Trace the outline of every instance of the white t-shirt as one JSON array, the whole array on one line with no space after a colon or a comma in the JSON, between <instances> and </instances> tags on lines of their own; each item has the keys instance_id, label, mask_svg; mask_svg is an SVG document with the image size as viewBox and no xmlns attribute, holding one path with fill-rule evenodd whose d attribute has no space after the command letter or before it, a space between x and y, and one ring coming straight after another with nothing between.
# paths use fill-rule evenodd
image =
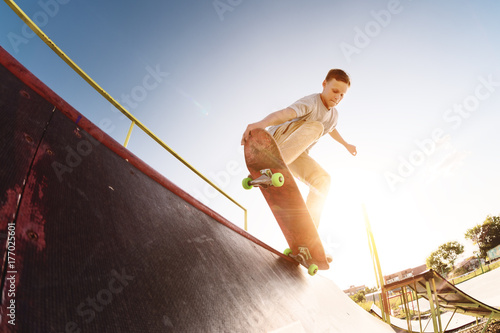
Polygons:
<instances>
[{"instance_id":1,"label":"white t-shirt","mask_svg":"<svg viewBox=\"0 0 500 333\"><path fill-rule=\"evenodd\" d=\"M321 122L324 127L323 135L324 135L334 130L337 124L338 116L338 112L335 107L328 109L326 108L321 100L320 93L317 93L303 97L291 105L289 107L296 111L298 117L282 124L270 127L268 130L273 136L278 127L286 124L300 120L309 120Z\"/></svg>"}]
</instances>

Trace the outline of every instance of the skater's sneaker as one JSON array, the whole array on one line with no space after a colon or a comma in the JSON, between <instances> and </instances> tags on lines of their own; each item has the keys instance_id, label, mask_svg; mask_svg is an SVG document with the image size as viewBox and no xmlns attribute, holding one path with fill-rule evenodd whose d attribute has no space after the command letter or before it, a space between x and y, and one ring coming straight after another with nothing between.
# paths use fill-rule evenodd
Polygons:
<instances>
[{"instance_id":1,"label":"skater's sneaker","mask_svg":"<svg viewBox=\"0 0 500 333\"><path fill-rule=\"evenodd\" d=\"M326 254L326 258L328 263L330 263L334 260L333 259L332 255L328 254Z\"/></svg>"}]
</instances>

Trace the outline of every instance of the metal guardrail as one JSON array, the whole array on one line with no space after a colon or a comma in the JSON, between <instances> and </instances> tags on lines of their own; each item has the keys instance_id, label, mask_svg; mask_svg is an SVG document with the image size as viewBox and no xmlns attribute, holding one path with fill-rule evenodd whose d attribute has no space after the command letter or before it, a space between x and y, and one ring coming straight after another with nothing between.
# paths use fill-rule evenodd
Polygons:
<instances>
[{"instance_id":1,"label":"metal guardrail","mask_svg":"<svg viewBox=\"0 0 500 333\"><path fill-rule=\"evenodd\" d=\"M114 106L132 122L124 144L125 148L128 144L133 126L136 125L161 146L203 180L232 202L244 211L244 229L247 230L247 209L231 197L185 160L134 116L124 107L110 95L101 87L74 62L38 27L16 3L12 0L4 0L5 2L36 34L46 44L67 64L81 77L101 95Z\"/></svg>"}]
</instances>

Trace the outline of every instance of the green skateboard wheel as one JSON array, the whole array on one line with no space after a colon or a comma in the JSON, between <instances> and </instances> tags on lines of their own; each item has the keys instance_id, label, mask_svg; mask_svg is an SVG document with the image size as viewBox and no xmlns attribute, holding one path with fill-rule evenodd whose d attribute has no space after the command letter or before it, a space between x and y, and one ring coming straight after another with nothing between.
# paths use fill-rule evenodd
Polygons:
<instances>
[{"instance_id":1,"label":"green skateboard wheel","mask_svg":"<svg viewBox=\"0 0 500 333\"><path fill-rule=\"evenodd\" d=\"M283 253L287 256L292 253L292 250L290 248L286 248L288 249L285 249Z\"/></svg>"},{"instance_id":2,"label":"green skateboard wheel","mask_svg":"<svg viewBox=\"0 0 500 333\"><path fill-rule=\"evenodd\" d=\"M314 264L313 264L309 266L308 271L309 275L313 276L317 273L318 269L318 266Z\"/></svg>"},{"instance_id":3,"label":"green skateboard wheel","mask_svg":"<svg viewBox=\"0 0 500 333\"><path fill-rule=\"evenodd\" d=\"M242 184L243 188L247 190L249 190L253 188L253 186L248 183L253 180L251 179L253 178L248 177L244 179L243 178Z\"/></svg>"},{"instance_id":4,"label":"green skateboard wheel","mask_svg":"<svg viewBox=\"0 0 500 333\"><path fill-rule=\"evenodd\" d=\"M276 187L280 187L283 186L285 180L283 175L280 173L276 173L272 175L272 185Z\"/></svg>"}]
</instances>

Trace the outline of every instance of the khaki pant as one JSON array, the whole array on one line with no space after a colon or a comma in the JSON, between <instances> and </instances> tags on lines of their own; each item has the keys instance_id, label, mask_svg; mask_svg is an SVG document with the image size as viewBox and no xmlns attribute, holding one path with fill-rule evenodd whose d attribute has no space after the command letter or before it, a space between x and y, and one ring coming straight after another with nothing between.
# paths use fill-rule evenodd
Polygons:
<instances>
[{"instance_id":1,"label":"khaki pant","mask_svg":"<svg viewBox=\"0 0 500 333\"><path fill-rule=\"evenodd\" d=\"M294 176L309 186L309 193L307 197L306 203L316 227L318 228L325 200L327 196L330 185L330 176L318 163L309 156L306 150L322 136L324 128L320 122L299 120L279 127L275 132L274 137L280 149L285 162L288 166Z\"/></svg>"}]
</instances>

